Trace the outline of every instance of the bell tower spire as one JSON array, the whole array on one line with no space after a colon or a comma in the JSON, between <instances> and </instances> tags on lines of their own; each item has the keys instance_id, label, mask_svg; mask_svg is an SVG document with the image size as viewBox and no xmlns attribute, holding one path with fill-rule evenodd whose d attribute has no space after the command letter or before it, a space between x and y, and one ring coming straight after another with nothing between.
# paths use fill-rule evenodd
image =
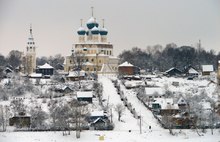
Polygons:
<instances>
[{"instance_id":1,"label":"bell tower spire","mask_svg":"<svg viewBox=\"0 0 220 142\"><path fill-rule=\"evenodd\" d=\"M91 10L92 14L91 12L93 18L94 14L94 7L92 5Z\"/></svg>"},{"instance_id":2,"label":"bell tower spire","mask_svg":"<svg viewBox=\"0 0 220 142\"><path fill-rule=\"evenodd\" d=\"M30 25L30 36L29 34L26 50L26 64L25 73L29 74L28 75L34 72L36 68L36 48L33 36L32 25L31 23Z\"/></svg>"}]
</instances>

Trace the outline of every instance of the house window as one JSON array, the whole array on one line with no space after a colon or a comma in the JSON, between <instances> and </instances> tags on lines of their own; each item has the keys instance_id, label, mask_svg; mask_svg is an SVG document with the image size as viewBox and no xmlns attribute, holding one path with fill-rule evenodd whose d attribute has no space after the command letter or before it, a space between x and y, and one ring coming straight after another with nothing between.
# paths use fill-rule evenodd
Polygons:
<instances>
[{"instance_id":1,"label":"house window","mask_svg":"<svg viewBox=\"0 0 220 142\"><path fill-rule=\"evenodd\" d=\"M91 62L94 62L94 59L91 59Z\"/></svg>"}]
</instances>

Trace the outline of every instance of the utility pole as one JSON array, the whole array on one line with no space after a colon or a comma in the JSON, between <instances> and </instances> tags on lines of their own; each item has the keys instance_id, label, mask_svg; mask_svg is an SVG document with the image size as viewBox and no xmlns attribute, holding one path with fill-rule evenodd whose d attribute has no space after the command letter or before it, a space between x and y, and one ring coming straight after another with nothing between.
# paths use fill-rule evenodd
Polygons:
<instances>
[{"instance_id":1,"label":"utility pole","mask_svg":"<svg viewBox=\"0 0 220 142\"><path fill-rule=\"evenodd\" d=\"M111 124L113 122L112 117L112 107L110 111L111 111Z\"/></svg>"},{"instance_id":2,"label":"utility pole","mask_svg":"<svg viewBox=\"0 0 220 142\"><path fill-rule=\"evenodd\" d=\"M140 134L142 134L142 121L141 114L139 120L140 118Z\"/></svg>"}]
</instances>

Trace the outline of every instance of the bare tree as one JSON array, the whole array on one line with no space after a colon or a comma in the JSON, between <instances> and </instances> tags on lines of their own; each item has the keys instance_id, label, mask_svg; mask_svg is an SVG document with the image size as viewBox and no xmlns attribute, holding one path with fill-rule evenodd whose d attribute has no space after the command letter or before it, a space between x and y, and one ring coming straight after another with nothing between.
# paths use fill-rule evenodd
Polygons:
<instances>
[{"instance_id":1,"label":"bare tree","mask_svg":"<svg viewBox=\"0 0 220 142\"><path fill-rule=\"evenodd\" d=\"M121 121L121 118L125 111L125 107L121 104L118 104L115 106L115 110L118 114L118 121Z\"/></svg>"},{"instance_id":2,"label":"bare tree","mask_svg":"<svg viewBox=\"0 0 220 142\"><path fill-rule=\"evenodd\" d=\"M45 121L47 118L47 113L42 110L41 107L36 107L38 108L32 108L30 112L31 116L31 126L32 128L43 129L45 128Z\"/></svg>"}]
</instances>

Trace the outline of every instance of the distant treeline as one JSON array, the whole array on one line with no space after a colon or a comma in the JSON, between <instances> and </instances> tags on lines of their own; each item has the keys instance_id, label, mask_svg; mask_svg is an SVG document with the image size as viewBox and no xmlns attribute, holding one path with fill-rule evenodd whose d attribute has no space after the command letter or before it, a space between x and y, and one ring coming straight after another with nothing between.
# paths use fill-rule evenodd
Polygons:
<instances>
[{"instance_id":1,"label":"distant treeline","mask_svg":"<svg viewBox=\"0 0 220 142\"><path fill-rule=\"evenodd\" d=\"M137 47L132 48L131 50L126 50L122 52L119 56L120 60L120 63L127 61L132 64L148 71L153 71L157 70L161 71L165 71L171 67L175 67L181 70L190 65L197 69L201 69L201 65L205 65L209 64L214 65L214 68L217 69L217 64L220 59L220 51L217 55L214 50L207 51L199 46L197 48L189 46L185 46L177 47L177 45L173 43L169 44L168 43L164 49L161 45L149 46L145 49L141 49Z\"/></svg>"},{"instance_id":2,"label":"distant treeline","mask_svg":"<svg viewBox=\"0 0 220 142\"><path fill-rule=\"evenodd\" d=\"M23 53L17 50L12 50L12 52L11 50L7 56L5 56L0 53L0 67L5 67L3 66L10 65L14 70L17 67L21 66L22 62L26 62L24 61L24 57L25 57ZM54 67L55 67L55 69L57 64L61 64L62 65L64 61L64 57L60 54L58 54L54 56L44 57L45 56L41 57L37 57L36 59L37 65L43 65L44 63L48 63Z\"/></svg>"}]
</instances>

